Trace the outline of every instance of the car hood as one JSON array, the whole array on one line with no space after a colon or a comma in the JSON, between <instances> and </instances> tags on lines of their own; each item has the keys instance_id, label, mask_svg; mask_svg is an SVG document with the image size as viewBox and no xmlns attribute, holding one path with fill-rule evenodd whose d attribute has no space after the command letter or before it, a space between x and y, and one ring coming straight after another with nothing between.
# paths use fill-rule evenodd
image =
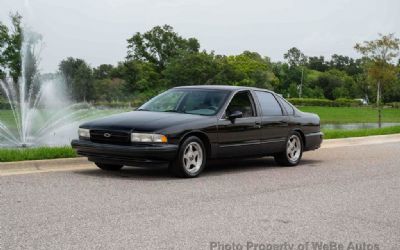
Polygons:
<instances>
[{"instance_id":1,"label":"car hood","mask_svg":"<svg viewBox=\"0 0 400 250\"><path fill-rule=\"evenodd\" d=\"M85 123L80 126L82 128L94 129L109 130L134 131L147 132L153 132L157 131L162 130L171 126L180 125L184 123L188 123L204 118L203 116L198 115L186 114L170 112L161 112L139 111L131 111L133 112L128 112L114 115L92 121Z\"/></svg>"}]
</instances>

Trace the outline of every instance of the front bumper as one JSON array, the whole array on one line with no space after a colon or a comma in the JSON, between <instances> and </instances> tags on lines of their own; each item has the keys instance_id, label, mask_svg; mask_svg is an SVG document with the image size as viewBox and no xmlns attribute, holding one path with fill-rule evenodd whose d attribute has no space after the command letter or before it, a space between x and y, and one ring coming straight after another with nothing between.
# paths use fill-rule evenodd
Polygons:
<instances>
[{"instance_id":1,"label":"front bumper","mask_svg":"<svg viewBox=\"0 0 400 250\"><path fill-rule=\"evenodd\" d=\"M72 140L71 145L76 150L78 155L87 156L89 161L100 163L134 166L145 165L153 165L166 163L175 159L178 151L178 145L170 144L148 145L120 145L97 143L86 140Z\"/></svg>"}]
</instances>

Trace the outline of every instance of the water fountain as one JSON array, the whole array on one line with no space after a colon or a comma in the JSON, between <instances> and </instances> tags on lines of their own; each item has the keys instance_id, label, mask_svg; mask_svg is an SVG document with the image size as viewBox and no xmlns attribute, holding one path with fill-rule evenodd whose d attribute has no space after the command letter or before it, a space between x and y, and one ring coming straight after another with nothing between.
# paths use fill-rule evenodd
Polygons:
<instances>
[{"instance_id":1,"label":"water fountain","mask_svg":"<svg viewBox=\"0 0 400 250\"><path fill-rule=\"evenodd\" d=\"M83 103L73 103L68 97L64 82L61 76L45 79L38 74L33 75L34 81L31 79L26 79L26 72L33 63L37 63L36 57L29 41L30 37L30 32L24 32L24 37L21 50L22 64L22 75L17 83L13 82L9 77L0 81L0 92L9 104L8 110L0 110L0 147L19 147L42 146L67 145L71 139L75 138L78 125L84 120L94 116L98 115L98 111Z\"/></svg>"}]
</instances>

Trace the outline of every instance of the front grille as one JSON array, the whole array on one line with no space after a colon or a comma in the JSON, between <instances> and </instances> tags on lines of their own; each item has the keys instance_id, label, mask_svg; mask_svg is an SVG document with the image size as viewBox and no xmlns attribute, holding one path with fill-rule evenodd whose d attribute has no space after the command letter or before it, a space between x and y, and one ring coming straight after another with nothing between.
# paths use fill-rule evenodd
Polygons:
<instances>
[{"instance_id":1,"label":"front grille","mask_svg":"<svg viewBox=\"0 0 400 250\"><path fill-rule=\"evenodd\" d=\"M90 140L93 142L99 143L118 144L130 144L131 140L130 137L130 133L124 132L115 131L99 130L91 130L90 133Z\"/></svg>"}]
</instances>

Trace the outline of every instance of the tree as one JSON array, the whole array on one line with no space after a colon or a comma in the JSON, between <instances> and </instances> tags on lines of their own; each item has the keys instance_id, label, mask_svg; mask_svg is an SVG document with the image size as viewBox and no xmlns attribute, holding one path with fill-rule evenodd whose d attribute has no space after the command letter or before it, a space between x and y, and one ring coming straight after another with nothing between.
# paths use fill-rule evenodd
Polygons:
<instances>
[{"instance_id":1,"label":"tree","mask_svg":"<svg viewBox=\"0 0 400 250\"><path fill-rule=\"evenodd\" d=\"M299 67L301 67L301 75L300 80L298 85L299 95L300 99L302 96L303 83L304 75L304 67L307 63L307 58L300 50L295 47L291 48L291 50L290 48L286 54L284 54L284 57L288 62L290 66L290 69L295 69L295 70Z\"/></svg>"},{"instance_id":2,"label":"tree","mask_svg":"<svg viewBox=\"0 0 400 250\"><path fill-rule=\"evenodd\" d=\"M320 56L318 57L310 57L309 56L307 65L309 69L313 70L317 70L318 71L323 72L329 69L329 65L325 62L325 60L324 56Z\"/></svg>"},{"instance_id":3,"label":"tree","mask_svg":"<svg viewBox=\"0 0 400 250\"><path fill-rule=\"evenodd\" d=\"M5 24L0 23L0 77L3 78L6 76L7 70L15 83L17 83L22 71L21 66L21 57L22 35L22 28L21 24L22 16L18 12L10 14L11 22L12 25L10 29Z\"/></svg>"},{"instance_id":4,"label":"tree","mask_svg":"<svg viewBox=\"0 0 400 250\"><path fill-rule=\"evenodd\" d=\"M10 28L1 23L0 24L0 78L11 77L14 85L19 85L19 78L23 76L25 85L20 85L14 89L19 93L20 87L24 86L26 93L32 94L39 89L37 84L38 82L38 65L39 61L38 54L39 50L37 45L41 43L42 36L35 32L22 26L22 17L18 12L10 14L11 24Z\"/></svg>"},{"instance_id":5,"label":"tree","mask_svg":"<svg viewBox=\"0 0 400 250\"><path fill-rule=\"evenodd\" d=\"M122 62L118 65L114 71L113 76L125 80L126 86L127 95L139 94L144 92L145 97L149 96L159 91L159 89L164 87L161 83L160 78L161 80L160 72L159 74L155 65L151 63L137 60L130 60L128 61Z\"/></svg>"},{"instance_id":6,"label":"tree","mask_svg":"<svg viewBox=\"0 0 400 250\"><path fill-rule=\"evenodd\" d=\"M286 59L291 67L295 67L305 65L307 62L307 58L298 48L294 47L290 49L289 49L287 53L284 54L284 59Z\"/></svg>"},{"instance_id":7,"label":"tree","mask_svg":"<svg viewBox=\"0 0 400 250\"><path fill-rule=\"evenodd\" d=\"M127 99L125 98L129 96L125 93L125 84L124 80L117 78L111 79L106 78L102 79L96 79L94 82L94 92L93 99L97 101L105 101L110 102L118 100L122 100Z\"/></svg>"},{"instance_id":8,"label":"tree","mask_svg":"<svg viewBox=\"0 0 400 250\"><path fill-rule=\"evenodd\" d=\"M184 39L175 32L174 32L172 27L168 25L161 26L156 26L149 31L142 34L138 32L126 41L128 41L128 54L126 58L129 60L136 60L148 62L155 64L160 70L163 70L170 59L176 56L181 52L198 52L200 46L198 41L194 38Z\"/></svg>"},{"instance_id":9,"label":"tree","mask_svg":"<svg viewBox=\"0 0 400 250\"><path fill-rule=\"evenodd\" d=\"M258 53L246 51L241 54L234 56L223 56L217 57L218 67L218 73L215 78L214 82L217 84L227 84L249 86L272 89L278 84L278 80L272 71L272 66L268 58L262 58Z\"/></svg>"},{"instance_id":10,"label":"tree","mask_svg":"<svg viewBox=\"0 0 400 250\"><path fill-rule=\"evenodd\" d=\"M328 62L330 67L333 68L343 71L344 71L349 75L354 75L362 73L362 59L358 59L354 60L354 59L347 56L340 55L336 54L332 55L331 60Z\"/></svg>"},{"instance_id":11,"label":"tree","mask_svg":"<svg viewBox=\"0 0 400 250\"><path fill-rule=\"evenodd\" d=\"M168 86L197 85L206 84L213 84L215 75L218 73L217 64L212 53L210 55L204 51L200 53L190 53L186 52L172 59L165 69L162 73Z\"/></svg>"},{"instance_id":12,"label":"tree","mask_svg":"<svg viewBox=\"0 0 400 250\"><path fill-rule=\"evenodd\" d=\"M112 75L114 70L114 66L109 64L102 64L95 68L93 70L93 77L96 79L106 79L111 78Z\"/></svg>"},{"instance_id":13,"label":"tree","mask_svg":"<svg viewBox=\"0 0 400 250\"><path fill-rule=\"evenodd\" d=\"M377 88L377 96L376 100L378 109L378 122L380 128L381 126L381 99L382 87L387 84L396 80L397 76L397 72L396 68L392 63L395 58L399 55L400 43L400 39L394 37L394 34L390 34L386 35L379 34L379 38L375 40L371 41L365 41L362 43L357 43L354 48L361 54L366 57L370 60L366 65L368 75L372 80L376 82Z\"/></svg>"},{"instance_id":14,"label":"tree","mask_svg":"<svg viewBox=\"0 0 400 250\"><path fill-rule=\"evenodd\" d=\"M60 72L64 78L71 97L77 101L89 101L92 99L93 91L93 75L92 68L82 59L77 59L70 57L60 62L59 67Z\"/></svg>"},{"instance_id":15,"label":"tree","mask_svg":"<svg viewBox=\"0 0 400 250\"><path fill-rule=\"evenodd\" d=\"M322 89L323 91L324 97L333 100L335 99L334 89L341 87L342 84L343 86L343 82L340 76L340 75L344 73L338 70L330 70L328 71L323 73L313 82L312 83L313 87L318 87Z\"/></svg>"}]
</instances>

